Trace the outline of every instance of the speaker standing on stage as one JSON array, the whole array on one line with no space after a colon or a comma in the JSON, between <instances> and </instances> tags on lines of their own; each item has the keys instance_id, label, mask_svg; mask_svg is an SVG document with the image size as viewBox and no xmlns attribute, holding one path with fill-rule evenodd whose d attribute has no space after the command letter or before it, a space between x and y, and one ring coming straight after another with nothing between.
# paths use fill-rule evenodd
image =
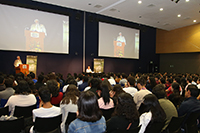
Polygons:
<instances>
[{"instance_id":1,"label":"speaker standing on stage","mask_svg":"<svg viewBox=\"0 0 200 133\"><path fill-rule=\"evenodd\" d=\"M14 62L14 66L17 67L21 64L22 64L22 62L19 55L18 57L17 55L17 58Z\"/></svg>"}]
</instances>

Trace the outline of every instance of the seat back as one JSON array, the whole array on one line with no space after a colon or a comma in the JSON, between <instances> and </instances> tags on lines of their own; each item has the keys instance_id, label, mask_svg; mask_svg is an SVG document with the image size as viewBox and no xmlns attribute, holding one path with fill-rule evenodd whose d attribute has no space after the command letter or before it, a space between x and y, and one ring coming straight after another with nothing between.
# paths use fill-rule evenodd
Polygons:
<instances>
[{"instance_id":1,"label":"seat back","mask_svg":"<svg viewBox=\"0 0 200 133\"><path fill-rule=\"evenodd\" d=\"M117 133L138 133L141 127L141 125L137 127L132 129L126 130L118 129L114 132Z\"/></svg>"},{"instance_id":2,"label":"seat back","mask_svg":"<svg viewBox=\"0 0 200 133\"><path fill-rule=\"evenodd\" d=\"M65 123L65 125L69 125L72 121L76 119L76 113L69 112L68 115L67 119Z\"/></svg>"},{"instance_id":3,"label":"seat back","mask_svg":"<svg viewBox=\"0 0 200 133\"><path fill-rule=\"evenodd\" d=\"M113 113L115 108L112 108L108 109L99 109L101 110L104 117L105 117L106 121L111 118L112 113Z\"/></svg>"},{"instance_id":4,"label":"seat back","mask_svg":"<svg viewBox=\"0 0 200 133\"><path fill-rule=\"evenodd\" d=\"M165 132L172 133L179 133L181 130L181 126L186 116L186 113L185 115L178 117L172 117L172 118L165 130L167 131Z\"/></svg>"},{"instance_id":5,"label":"seat back","mask_svg":"<svg viewBox=\"0 0 200 133\"><path fill-rule=\"evenodd\" d=\"M24 119L25 118L21 117L15 120L0 121L0 133L20 133L24 128Z\"/></svg>"},{"instance_id":6,"label":"seat back","mask_svg":"<svg viewBox=\"0 0 200 133\"><path fill-rule=\"evenodd\" d=\"M59 115L54 117L46 118L36 117L34 125L34 130L37 132L50 132L56 130L58 127L59 129L59 133L60 131L60 127L62 116L62 114Z\"/></svg>"},{"instance_id":7,"label":"seat back","mask_svg":"<svg viewBox=\"0 0 200 133\"><path fill-rule=\"evenodd\" d=\"M19 117L24 116L24 118L31 117L32 115L32 110L35 109L36 109L36 104L33 105L24 107L20 106L16 106L15 105L14 116Z\"/></svg>"},{"instance_id":8,"label":"seat back","mask_svg":"<svg viewBox=\"0 0 200 133\"><path fill-rule=\"evenodd\" d=\"M9 115L9 107L7 106L3 108L0 108L0 117L3 115Z\"/></svg>"},{"instance_id":9,"label":"seat back","mask_svg":"<svg viewBox=\"0 0 200 133\"><path fill-rule=\"evenodd\" d=\"M145 132L143 133L160 133L165 124L165 122L151 122L150 120L150 122L146 128Z\"/></svg>"},{"instance_id":10,"label":"seat back","mask_svg":"<svg viewBox=\"0 0 200 133\"><path fill-rule=\"evenodd\" d=\"M1 99L0 106L0 107L4 107L8 100L9 99Z\"/></svg>"},{"instance_id":11,"label":"seat back","mask_svg":"<svg viewBox=\"0 0 200 133\"><path fill-rule=\"evenodd\" d=\"M198 133L197 120L200 116L200 110L196 110L196 111L190 113L187 118L184 124L185 130L186 133Z\"/></svg>"}]
</instances>

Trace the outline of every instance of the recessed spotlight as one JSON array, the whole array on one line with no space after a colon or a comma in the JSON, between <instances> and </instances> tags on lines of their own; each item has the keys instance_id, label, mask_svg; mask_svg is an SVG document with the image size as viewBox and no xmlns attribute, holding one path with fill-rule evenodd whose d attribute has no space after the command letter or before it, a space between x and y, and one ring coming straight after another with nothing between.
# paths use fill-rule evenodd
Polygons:
<instances>
[{"instance_id":1,"label":"recessed spotlight","mask_svg":"<svg viewBox=\"0 0 200 133\"><path fill-rule=\"evenodd\" d=\"M140 0L138 2L138 4L141 4L143 2Z\"/></svg>"},{"instance_id":2,"label":"recessed spotlight","mask_svg":"<svg viewBox=\"0 0 200 133\"><path fill-rule=\"evenodd\" d=\"M181 14L178 14L177 17L181 17Z\"/></svg>"},{"instance_id":3,"label":"recessed spotlight","mask_svg":"<svg viewBox=\"0 0 200 133\"><path fill-rule=\"evenodd\" d=\"M197 20L193 20L194 24L196 21Z\"/></svg>"},{"instance_id":4,"label":"recessed spotlight","mask_svg":"<svg viewBox=\"0 0 200 133\"><path fill-rule=\"evenodd\" d=\"M92 5L90 2L88 5Z\"/></svg>"},{"instance_id":5,"label":"recessed spotlight","mask_svg":"<svg viewBox=\"0 0 200 133\"><path fill-rule=\"evenodd\" d=\"M163 11L163 8L160 8L160 11Z\"/></svg>"},{"instance_id":6,"label":"recessed spotlight","mask_svg":"<svg viewBox=\"0 0 200 133\"><path fill-rule=\"evenodd\" d=\"M191 0L186 0L184 1L189 2Z\"/></svg>"}]
</instances>

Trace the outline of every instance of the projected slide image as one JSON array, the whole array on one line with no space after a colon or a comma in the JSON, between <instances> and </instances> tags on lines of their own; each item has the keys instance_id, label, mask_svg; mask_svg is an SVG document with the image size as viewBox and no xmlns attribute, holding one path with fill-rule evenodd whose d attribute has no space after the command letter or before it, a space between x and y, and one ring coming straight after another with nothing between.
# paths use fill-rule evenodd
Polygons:
<instances>
[{"instance_id":1,"label":"projected slide image","mask_svg":"<svg viewBox=\"0 0 200 133\"><path fill-rule=\"evenodd\" d=\"M139 59L139 30L122 26L115 25L101 22L99 22L99 51L98 55L101 56L108 57L127 58Z\"/></svg>"},{"instance_id":2,"label":"projected slide image","mask_svg":"<svg viewBox=\"0 0 200 133\"><path fill-rule=\"evenodd\" d=\"M1 41L0 44L0 49L4 50L27 51L38 52L59 53L68 54L69 52L69 17L67 16L39 11L10 6L0 4L0 12L1 12L0 16L2 19L2 21L0 21L0 25L1 31L2 36L0 36Z\"/></svg>"}]
</instances>

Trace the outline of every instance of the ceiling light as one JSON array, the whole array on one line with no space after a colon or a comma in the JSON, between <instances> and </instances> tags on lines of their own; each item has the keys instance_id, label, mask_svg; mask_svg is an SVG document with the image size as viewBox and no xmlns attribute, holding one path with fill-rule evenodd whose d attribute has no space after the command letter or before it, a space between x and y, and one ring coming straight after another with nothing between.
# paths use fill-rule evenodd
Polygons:
<instances>
[{"instance_id":1,"label":"ceiling light","mask_svg":"<svg viewBox=\"0 0 200 133\"><path fill-rule=\"evenodd\" d=\"M160 8L160 11L163 11L163 8Z\"/></svg>"},{"instance_id":2,"label":"ceiling light","mask_svg":"<svg viewBox=\"0 0 200 133\"><path fill-rule=\"evenodd\" d=\"M189 0L184 0L187 2L189 2Z\"/></svg>"},{"instance_id":3,"label":"ceiling light","mask_svg":"<svg viewBox=\"0 0 200 133\"><path fill-rule=\"evenodd\" d=\"M178 14L177 17L181 17L181 14Z\"/></svg>"},{"instance_id":4,"label":"ceiling light","mask_svg":"<svg viewBox=\"0 0 200 133\"><path fill-rule=\"evenodd\" d=\"M194 24L196 21L197 20L193 20Z\"/></svg>"},{"instance_id":5,"label":"ceiling light","mask_svg":"<svg viewBox=\"0 0 200 133\"><path fill-rule=\"evenodd\" d=\"M138 4L141 4L143 2L140 0L138 2Z\"/></svg>"}]
</instances>

